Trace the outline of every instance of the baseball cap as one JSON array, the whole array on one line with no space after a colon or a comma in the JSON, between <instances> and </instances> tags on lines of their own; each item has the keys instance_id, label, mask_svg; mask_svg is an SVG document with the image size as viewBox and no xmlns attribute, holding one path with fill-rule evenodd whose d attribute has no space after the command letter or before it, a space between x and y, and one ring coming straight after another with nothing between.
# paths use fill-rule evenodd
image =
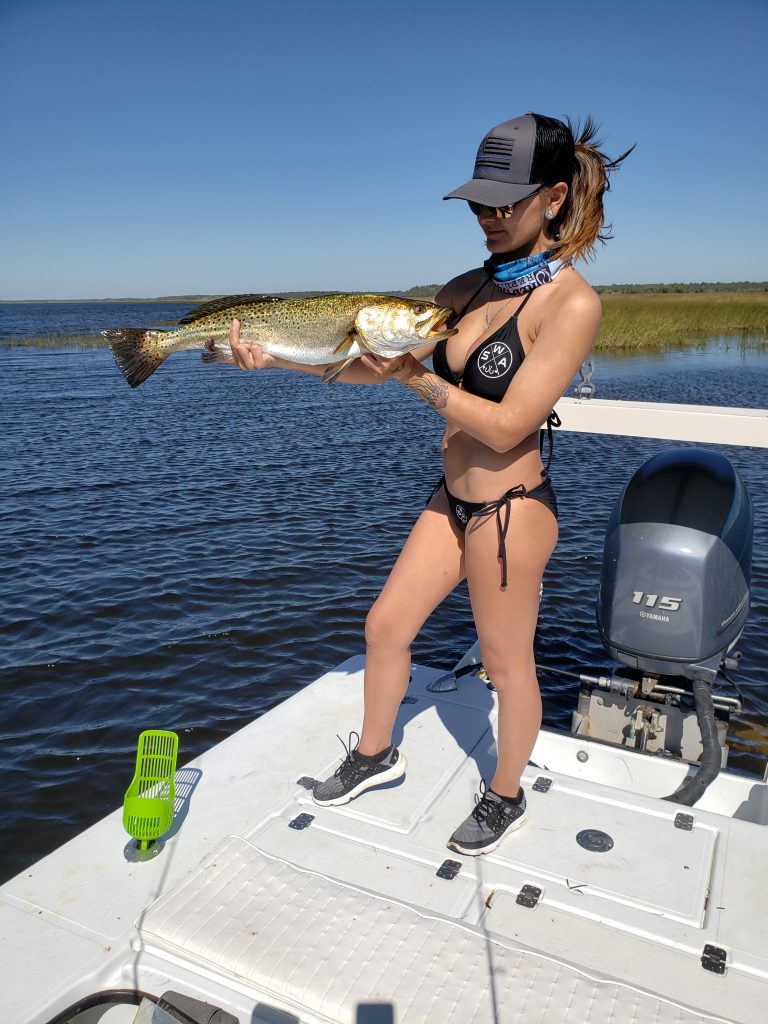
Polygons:
<instances>
[{"instance_id":1,"label":"baseball cap","mask_svg":"<svg viewBox=\"0 0 768 1024\"><path fill-rule=\"evenodd\" d=\"M472 179L444 197L474 201L490 207L500 207L518 202L534 194L543 183L530 181L536 142L536 122L534 116L529 113L497 125L488 132L482 141L478 150Z\"/></svg>"}]
</instances>

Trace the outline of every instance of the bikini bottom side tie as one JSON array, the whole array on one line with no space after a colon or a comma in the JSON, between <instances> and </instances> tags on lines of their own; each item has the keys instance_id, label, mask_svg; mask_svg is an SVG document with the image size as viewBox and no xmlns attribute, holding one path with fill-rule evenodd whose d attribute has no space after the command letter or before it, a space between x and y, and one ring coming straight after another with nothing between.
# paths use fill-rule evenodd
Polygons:
<instances>
[{"instance_id":1,"label":"bikini bottom side tie","mask_svg":"<svg viewBox=\"0 0 768 1024\"><path fill-rule=\"evenodd\" d=\"M458 529L465 532L470 519L476 516L486 516L496 514L499 543L498 556L502 564L502 589L507 586L506 537L508 532L511 515L511 501L516 498L528 498L539 502L547 507L556 519L558 515L557 502L550 478L544 474L542 482L528 491L522 483L510 489L497 500L489 502L472 502L457 498L447 489L444 475L432 491L426 504L428 505L434 495L443 487L448 503L448 512L453 522ZM502 522L501 508L505 508L505 516Z\"/></svg>"},{"instance_id":2,"label":"bikini bottom side tie","mask_svg":"<svg viewBox=\"0 0 768 1024\"><path fill-rule=\"evenodd\" d=\"M501 589L506 589L507 583L507 571L506 538L511 516L511 501L516 498L524 498L528 493L525 485L519 484L509 490L497 500L489 503L472 512L470 516L478 518L496 514L497 530L499 541L498 556L502 564ZM505 518L503 524L501 512L503 507L505 511Z\"/></svg>"}]
</instances>

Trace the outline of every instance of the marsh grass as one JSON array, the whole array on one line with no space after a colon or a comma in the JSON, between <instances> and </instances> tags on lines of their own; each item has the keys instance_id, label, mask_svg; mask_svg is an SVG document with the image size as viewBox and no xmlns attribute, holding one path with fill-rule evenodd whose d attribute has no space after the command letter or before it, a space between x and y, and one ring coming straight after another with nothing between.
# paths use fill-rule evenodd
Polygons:
<instances>
[{"instance_id":1,"label":"marsh grass","mask_svg":"<svg viewBox=\"0 0 768 1024\"><path fill-rule=\"evenodd\" d=\"M768 344L768 293L719 293L644 294L602 294L603 320L594 351L660 351L668 348L697 347L709 338L733 336L757 346Z\"/></svg>"},{"instance_id":2,"label":"marsh grass","mask_svg":"<svg viewBox=\"0 0 768 1024\"><path fill-rule=\"evenodd\" d=\"M62 335L50 335L40 334L28 337L8 338L0 339L0 347L54 348L100 349L109 347L109 342L98 332L97 334ZM153 327L163 328L176 326L177 321L162 320L155 323Z\"/></svg>"},{"instance_id":3,"label":"marsh grass","mask_svg":"<svg viewBox=\"0 0 768 1024\"><path fill-rule=\"evenodd\" d=\"M768 292L763 292L676 293L602 294L603 322L593 351L623 353L660 351L672 348L696 348L713 338L739 338L739 345L753 347L768 346ZM0 339L0 347L58 348L71 347L82 349L106 348L109 344L99 333L72 336L38 335L32 337Z\"/></svg>"},{"instance_id":4,"label":"marsh grass","mask_svg":"<svg viewBox=\"0 0 768 1024\"><path fill-rule=\"evenodd\" d=\"M69 348L88 349L109 348L107 340L99 335L51 335L39 334L34 336L24 337L0 338L0 348L20 347L27 348Z\"/></svg>"}]
</instances>

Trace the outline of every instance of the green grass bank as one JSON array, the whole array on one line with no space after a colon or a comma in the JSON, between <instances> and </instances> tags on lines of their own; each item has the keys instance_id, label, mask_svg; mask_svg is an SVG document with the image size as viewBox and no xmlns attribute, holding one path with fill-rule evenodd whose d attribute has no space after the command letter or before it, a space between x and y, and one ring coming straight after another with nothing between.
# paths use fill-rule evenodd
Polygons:
<instances>
[{"instance_id":1,"label":"green grass bank","mask_svg":"<svg viewBox=\"0 0 768 1024\"><path fill-rule=\"evenodd\" d=\"M712 292L615 294L603 292L600 296L603 307L603 320L594 351L645 352L699 345L707 339L715 337L735 337L756 345L768 345L768 292Z\"/></svg>"}]
</instances>

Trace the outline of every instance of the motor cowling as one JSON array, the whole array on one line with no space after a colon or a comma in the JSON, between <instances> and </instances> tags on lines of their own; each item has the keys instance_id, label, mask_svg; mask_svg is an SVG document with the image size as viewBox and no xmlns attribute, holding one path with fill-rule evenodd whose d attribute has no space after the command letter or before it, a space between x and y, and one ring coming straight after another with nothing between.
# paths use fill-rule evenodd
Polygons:
<instances>
[{"instance_id":1,"label":"motor cowling","mask_svg":"<svg viewBox=\"0 0 768 1024\"><path fill-rule=\"evenodd\" d=\"M702 448L671 449L648 460L631 478L613 508L607 528L597 610L598 629L611 657L648 675L675 675L712 682L727 652L739 635L749 612L753 523L751 501L739 475L726 456Z\"/></svg>"}]
</instances>

